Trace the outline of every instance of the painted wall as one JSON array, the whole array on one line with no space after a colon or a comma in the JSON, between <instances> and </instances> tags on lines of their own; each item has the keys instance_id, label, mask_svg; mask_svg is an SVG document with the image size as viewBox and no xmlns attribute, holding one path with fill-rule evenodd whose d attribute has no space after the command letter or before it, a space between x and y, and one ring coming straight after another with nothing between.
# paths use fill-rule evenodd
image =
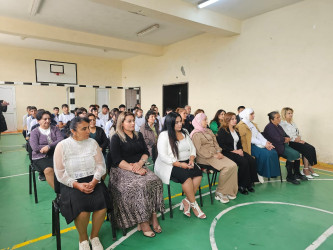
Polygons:
<instances>
[{"instance_id":1,"label":"painted wall","mask_svg":"<svg viewBox=\"0 0 333 250\"><path fill-rule=\"evenodd\" d=\"M141 99L144 110L148 109L153 102L162 107L162 85L189 81L189 103L192 107L192 111L198 108L204 108L210 120L218 108L222 108L228 111L236 112L237 106L242 105L254 108L256 115L255 120L262 131L268 122L267 113L274 110L281 110L285 105L295 109L294 118L304 139L315 145L320 160L326 162L333 162L333 131L330 119L331 110L333 103L333 84L333 35L332 31L333 23L333 0L307 0L302 2L243 21L241 35L229 38L225 38L209 34L201 35L172 45L167 47L163 56L159 57L140 56L124 60L122 69L124 85L131 83L142 87ZM183 76L180 69L183 65L187 75Z\"/></svg>"},{"instance_id":2,"label":"painted wall","mask_svg":"<svg viewBox=\"0 0 333 250\"><path fill-rule=\"evenodd\" d=\"M121 86L121 61L109 59L63 53L41 50L23 48L0 45L0 81L6 81L35 82L35 59L49 60L67 62L77 63L78 84L97 85L104 85ZM38 108L44 108L50 111L56 106L61 107L62 103L67 103L66 87L53 87L25 86L15 85L17 113L18 129L22 129L22 118L25 113L26 106L32 105ZM89 104L96 103L95 89L87 88L76 88L76 107L82 106L88 108ZM110 105L112 108L124 102L125 95L123 90L110 90Z\"/></svg>"}]
</instances>

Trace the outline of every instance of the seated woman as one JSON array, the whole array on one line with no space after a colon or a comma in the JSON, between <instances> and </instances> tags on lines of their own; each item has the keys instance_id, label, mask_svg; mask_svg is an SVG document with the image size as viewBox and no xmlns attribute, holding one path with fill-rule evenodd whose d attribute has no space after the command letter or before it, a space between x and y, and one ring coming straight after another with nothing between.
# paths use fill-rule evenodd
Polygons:
<instances>
[{"instance_id":1,"label":"seated woman","mask_svg":"<svg viewBox=\"0 0 333 250\"><path fill-rule=\"evenodd\" d=\"M157 156L157 142L158 136L160 132L158 123L155 123L156 115L155 111L149 110L146 115L145 118L145 123L141 126L140 131L142 134L150 155L152 157L152 161L155 163Z\"/></svg>"},{"instance_id":2,"label":"seated woman","mask_svg":"<svg viewBox=\"0 0 333 250\"><path fill-rule=\"evenodd\" d=\"M89 238L93 249L104 249L98 237L99 231L104 221L107 209L110 203L107 189L103 181L101 183L101 177L105 174L106 169L102 153L97 142L89 137L89 120L85 117L75 117L71 122L70 127L72 136L60 142L55 149L54 160L55 173L58 181L61 183L60 188L61 197L60 202L60 210L65 219L68 224L74 220L75 225L79 234L79 249L90 249L88 240L87 227L88 226L91 212L93 213L92 218L92 230Z\"/></svg>"},{"instance_id":3,"label":"seated woman","mask_svg":"<svg viewBox=\"0 0 333 250\"><path fill-rule=\"evenodd\" d=\"M216 137L211 130L207 128L207 116L203 113L198 113L192 121L194 128L191 134L194 146L195 146L197 155L197 163L211 166L219 171L220 171L218 185L215 195L215 199L223 203L228 203L230 198L235 200L238 188L237 181L237 167L236 163L221 154L222 150L217 143Z\"/></svg>"},{"instance_id":4,"label":"seated woman","mask_svg":"<svg viewBox=\"0 0 333 250\"><path fill-rule=\"evenodd\" d=\"M243 151L239 133L235 129L237 122L236 113L229 112L224 116L224 120L220 129L217 136L217 140L224 153L224 155L233 161L238 165L238 180L239 192L243 194L248 194L248 192L254 192L254 182L258 182L256 160L247 153Z\"/></svg>"},{"instance_id":5,"label":"seated woman","mask_svg":"<svg viewBox=\"0 0 333 250\"><path fill-rule=\"evenodd\" d=\"M194 146L187 131L182 128L182 119L179 113L171 112L166 117L164 127L159 137L157 145L158 151L158 156L156 161L154 170L156 174L162 179L163 183L168 184L170 183L170 179L178 183L182 183L182 188L186 196L186 198L182 201L180 209L185 211L184 213L187 217L191 216L190 210L191 206L194 213L198 218L202 219L206 218L206 216L199 207L195 199L195 194L201 182L202 176L201 170L193 163L196 155L196 151Z\"/></svg>"},{"instance_id":6,"label":"seated woman","mask_svg":"<svg viewBox=\"0 0 333 250\"><path fill-rule=\"evenodd\" d=\"M217 134L222 123L225 115L226 113L223 109L219 109L216 113L214 117L211 121L209 125L209 126L212 131L214 135L218 135Z\"/></svg>"},{"instance_id":7,"label":"seated woman","mask_svg":"<svg viewBox=\"0 0 333 250\"><path fill-rule=\"evenodd\" d=\"M91 113L87 115L87 116L89 120L89 130L90 132L89 137L96 140L104 155L109 144L109 140L108 140L104 131L101 127L97 127L96 124L96 116L93 114Z\"/></svg>"},{"instance_id":8,"label":"seated woman","mask_svg":"<svg viewBox=\"0 0 333 250\"><path fill-rule=\"evenodd\" d=\"M317 164L316 149L311 145L302 140L298 129L296 125L293 121L293 112L294 112L292 108L287 107L282 109L281 114L282 120L280 124L286 133L290 138L289 146L297 151L303 155L304 169L304 173L308 179L313 179L313 176L318 177L319 175L314 172L312 166ZM294 164L300 165L300 161L296 160Z\"/></svg>"},{"instance_id":9,"label":"seated woman","mask_svg":"<svg viewBox=\"0 0 333 250\"><path fill-rule=\"evenodd\" d=\"M54 172L53 167L54 165L53 160L53 156L54 150L56 146L59 142L63 140L63 137L59 129L55 126L50 125L51 119L51 113L48 111L42 110L36 114L36 118L40 126L31 131L29 142L32 149L32 159L35 164L37 172L43 172L49 185L54 189Z\"/></svg>"},{"instance_id":10,"label":"seated woman","mask_svg":"<svg viewBox=\"0 0 333 250\"><path fill-rule=\"evenodd\" d=\"M255 116L253 109L249 108L246 108L239 114L242 119L236 126L236 130L238 130L241 140L243 151L250 155L255 157L257 165L257 169L259 181L262 183L264 182L263 176L268 178L275 177L280 175L280 171L279 160L277 152L274 150L274 146L268 141L265 138L260 132L257 126L253 121Z\"/></svg>"},{"instance_id":11,"label":"seated woman","mask_svg":"<svg viewBox=\"0 0 333 250\"><path fill-rule=\"evenodd\" d=\"M282 127L279 125L281 121L280 115L278 111L273 111L268 114L269 118L269 124L266 125L264 132L265 137L271 141L279 155L280 155L287 159L286 165L287 171L287 176L286 180L296 185L301 183L296 179L307 180L307 178L300 173L300 166L293 162L300 159L300 154L289 146L290 138L284 131Z\"/></svg>"},{"instance_id":12,"label":"seated woman","mask_svg":"<svg viewBox=\"0 0 333 250\"><path fill-rule=\"evenodd\" d=\"M123 112L118 116L116 134L112 137L110 146L112 162L110 173L110 180L109 189L113 198L115 216L117 223L120 228L128 228L138 224L138 229L143 231L144 236L149 237L154 237L156 232L161 234L162 230L157 219L157 212L164 212L163 185L160 179L152 172L144 166L148 158L149 153L141 133L135 132L135 120L133 112ZM152 223L154 233L151 228L150 223Z\"/></svg>"},{"instance_id":13,"label":"seated woman","mask_svg":"<svg viewBox=\"0 0 333 250\"><path fill-rule=\"evenodd\" d=\"M187 120L187 113L185 109L183 108L177 108L176 111L176 113L180 114L180 115L182 119L182 128L186 129L189 132L187 133L191 133L194 128L190 121Z\"/></svg>"}]
</instances>

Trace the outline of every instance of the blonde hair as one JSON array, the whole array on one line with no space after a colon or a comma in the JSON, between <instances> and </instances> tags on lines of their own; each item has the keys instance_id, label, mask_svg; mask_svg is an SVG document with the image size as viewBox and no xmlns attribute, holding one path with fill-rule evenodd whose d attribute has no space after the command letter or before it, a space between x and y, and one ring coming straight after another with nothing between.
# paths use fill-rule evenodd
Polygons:
<instances>
[{"instance_id":1,"label":"blonde hair","mask_svg":"<svg viewBox=\"0 0 333 250\"><path fill-rule=\"evenodd\" d=\"M126 136L123 130L123 123L127 116L132 116L135 120L135 117L133 113L131 112L127 112L127 111L119 114L117 121L116 129L116 133L117 133L119 137L122 142L126 142ZM134 129L133 134L135 138L138 138L138 134Z\"/></svg>"},{"instance_id":2,"label":"blonde hair","mask_svg":"<svg viewBox=\"0 0 333 250\"><path fill-rule=\"evenodd\" d=\"M292 108L288 107L284 107L281 111L281 119L284 121L286 121L286 115L288 111L291 111L293 113L294 112Z\"/></svg>"},{"instance_id":3,"label":"blonde hair","mask_svg":"<svg viewBox=\"0 0 333 250\"><path fill-rule=\"evenodd\" d=\"M179 108L179 106L176 110L176 113L180 114L181 113L185 111L185 112L187 111L183 108Z\"/></svg>"}]
</instances>

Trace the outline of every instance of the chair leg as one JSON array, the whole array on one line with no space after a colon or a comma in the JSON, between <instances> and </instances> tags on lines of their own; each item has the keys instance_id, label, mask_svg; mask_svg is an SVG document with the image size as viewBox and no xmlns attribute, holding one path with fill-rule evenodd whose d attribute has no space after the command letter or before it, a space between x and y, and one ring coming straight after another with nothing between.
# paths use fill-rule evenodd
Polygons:
<instances>
[{"instance_id":1,"label":"chair leg","mask_svg":"<svg viewBox=\"0 0 333 250\"><path fill-rule=\"evenodd\" d=\"M210 196L211 200L211 204L213 204L214 201L211 189L212 185L211 181L210 180L210 175L208 170L207 172L207 176L209 187ZM214 174L213 172L212 178L213 180Z\"/></svg>"},{"instance_id":2,"label":"chair leg","mask_svg":"<svg viewBox=\"0 0 333 250\"><path fill-rule=\"evenodd\" d=\"M56 209L55 214L55 228L56 238L57 246L57 250L61 250L61 242L60 225L59 211L60 212L58 209Z\"/></svg>"},{"instance_id":3,"label":"chair leg","mask_svg":"<svg viewBox=\"0 0 333 250\"><path fill-rule=\"evenodd\" d=\"M127 230L126 229L122 229L123 236L126 236L127 232Z\"/></svg>"},{"instance_id":4,"label":"chair leg","mask_svg":"<svg viewBox=\"0 0 333 250\"><path fill-rule=\"evenodd\" d=\"M170 183L168 186L168 194L169 204L170 214L170 218L173 218L172 204L171 200L171 196Z\"/></svg>"},{"instance_id":5,"label":"chair leg","mask_svg":"<svg viewBox=\"0 0 333 250\"><path fill-rule=\"evenodd\" d=\"M279 160L279 164L280 176L281 184L283 182L282 178L282 174L280 162Z\"/></svg>"},{"instance_id":6,"label":"chair leg","mask_svg":"<svg viewBox=\"0 0 333 250\"><path fill-rule=\"evenodd\" d=\"M214 186L216 182L217 174L219 172L214 171L213 176L214 174L214 178L212 178L213 180L212 186Z\"/></svg>"},{"instance_id":7,"label":"chair leg","mask_svg":"<svg viewBox=\"0 0 333 250\"><path fill-rule=\"evenodd\" d=\"M32 180L31 169L31 165L29 165L29 194L32 194Z\"/></svg>"},{"instance_id":8,"label":"chair leg","mask_svg":"<svg viewBox=\"0 0 333 250\"><path fill-rule=\"evenodd\" d=\"M55 212L54 201L52 201L52 236L55 236L56 235L55 228Z\"/></svg>"},{"instance_id":9,"label":"chair leg","mask_svg":"<svg viewBox=\"0 0 333 250\"><path fill-rule=\"evenodd\" d=\"M165 220L165 217L163 212L161 212L161 216L162 220Z\"/></svg>"},{"instance_id":10,"label":"chair leg","mask_svg":"<svg viewBox=\"0 0 333 250\"><path fill-rule=\"evenodd\" d=\"M111 208L107 213L107 216L110 223L112 234L113 241L116 241L117 237L116 239L116 230L114 218L113 211Z\"/></svg>"},{"instance_id":11,"label":"chair leg","mask_svg":"<svg viewBox=\"0 0 333 250\"><path fill-rule=\"evenodd\" d=\"M199 193L200 203L201 207L203 207L203 203L202 196L201 187L199 184Z\"/></svg>"},{"instance_id":12,"label":"chair leg","mask_svg":"<svg viewBox=\"0 0 333 250\"><path fill-rule=\"evenodd\" d=\"M34 189L35 203L38 203L37 191L36 182L35 170L32 170L33 183Z\"/></svg>"},{"instance_id":13,"label":"chair leg","mask_svg":"<svg viewBox=\"0 0 333 250\"><path fill-rule=\"evenodd\" d=\"M268 181L270 181L270 178L268 178Z\"/></svg>"}]
</instances>

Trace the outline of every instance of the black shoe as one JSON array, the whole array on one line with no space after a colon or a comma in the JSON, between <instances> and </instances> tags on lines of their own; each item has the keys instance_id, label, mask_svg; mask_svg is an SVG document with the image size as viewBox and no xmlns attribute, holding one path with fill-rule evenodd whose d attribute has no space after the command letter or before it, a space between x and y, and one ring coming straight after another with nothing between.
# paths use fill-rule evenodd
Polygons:
<instances>
[{"instance_id":1,"label":"black shoe","mask_svg":"<svg viewBox=\"0 0 333 250\"><path fill-rule=\"evenodd\" d=\"M248 190L247 192L246 188L242 187L239 187L238 190L241 194L248 195Z\"/></svg>"},{"instance_id":2,"label":"black shoe","mask_svg":"<svg viewBox=\"0 0 333 250\"><path fill-rule=\"evenodd\" d=\"M39 181L46 181L46 177L45 177L44 173L40 172L38 177Z\"/></svg>"},{"instance_id":3,"label":"black shoe","mask_svg":"<svg viewBox=\"0 0 333 250\"><path fill-rule=\"evenodd\" d=\"M294 175L296 179L304 181L308 181L308 179L305 175L299 174L294 174Z\"/></svg>"},{"instance_id":4,"label":"black shoe","mask_svg":"<svg viewBox=\"0 0 333 250\"><path fill-rule=\"evenodd\" d=\"M249 192L253 192L254 194L255 190L253 187L248 187L247 189Z\"/></svg>"},{"instance_id":5,"label":"black shoe","mask_svg":"<svg viewBox=\"0 0 333 250\"><path fill-rule=\"evenodd\" d=\"M299 185L300 183L297 179L293 178L289 178L285 179L288 180L286 181L296 185Z\"/></svg>"}]
</instances>

